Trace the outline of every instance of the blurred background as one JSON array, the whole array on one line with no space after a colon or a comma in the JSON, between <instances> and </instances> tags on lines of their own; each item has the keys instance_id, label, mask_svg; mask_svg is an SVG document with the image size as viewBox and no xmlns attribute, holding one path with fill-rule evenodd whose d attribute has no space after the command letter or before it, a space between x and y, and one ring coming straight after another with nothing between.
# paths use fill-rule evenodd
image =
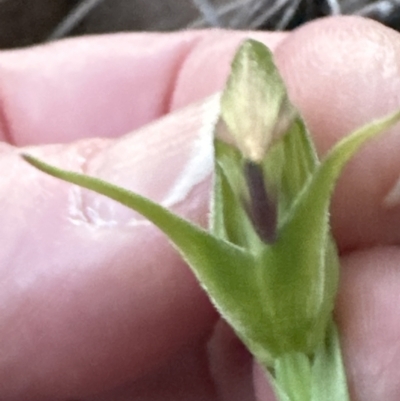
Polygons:
<instances>
[{"instance_id":1,"label":"blurred background","mask_svg":"<svg viewBox=\"0 0 400 401\"><path fill-rule=\"evenodd\" d=\"M395 29L400 30L400 0L380 0L376 1L360 0L28 0L0 0L0 49L21 47L69 36L122 31L168 31L209 27L223 27L235 29L270 29L279 30L292 29L312 19L327 15L344 14L356 14L375 19Z\"/></svg>"}]
</instances>

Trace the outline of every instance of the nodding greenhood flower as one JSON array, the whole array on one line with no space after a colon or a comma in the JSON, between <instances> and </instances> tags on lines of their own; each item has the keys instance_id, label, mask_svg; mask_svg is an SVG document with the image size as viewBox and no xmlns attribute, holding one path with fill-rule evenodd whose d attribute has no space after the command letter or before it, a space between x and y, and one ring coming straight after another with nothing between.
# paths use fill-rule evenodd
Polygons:
<instances>
[{"instance_id":1,"label":"nodding greenhood flower","mask_svg":"<svg viewBox=\"0 0 400 401\"><path fill-rule=\"evenodd\" d=\"M399 112L361 128L335 145L323 160L319 161L310 136L301 117L289 100L285 86L274 64L271 52L262 44L253 40L245 40L233 60L231 73L221 99L221 110L214 137L215 167L210 233L194 225L144 197L95 178L58 169L27 155L23 156L28 162L47 173L110 197L139 212L163 230L188 264L220 313L233 328L256 358L272 375L278 396L283 400L344 400L348 397L337 335L332 318L332 314L338 281L339 261L329 225L329 205L334 186L344 166L365 141L388 128L400 119Z\"/></svg>"}]
</instances>

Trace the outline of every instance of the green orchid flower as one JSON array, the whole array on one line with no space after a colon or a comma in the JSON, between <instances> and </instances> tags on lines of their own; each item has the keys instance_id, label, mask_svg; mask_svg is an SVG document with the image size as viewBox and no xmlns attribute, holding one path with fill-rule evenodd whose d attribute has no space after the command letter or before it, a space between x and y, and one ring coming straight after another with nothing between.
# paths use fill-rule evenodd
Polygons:
<instances>
[{"instance_id":1,"label":"green orchid flower","mask_svg":"<svg viewBox=\"0 0 400 401\"><path fill-rule=\"evenodd\" d=\"M269 375L279 399L287 401L341 401L349 399L338 335L332 315L338 283L339 261L329 224L329 207L334 186L343 168L364 142L400 121L400 111L359 129L335 145L322 161L318 159L312 140L300 115L290 101L284 84L274 63L271 52L262 44L253 40L245 40L233 60L231 73L221 97L220 118L215 127L214 144L215 168L211 212L210 232L182 219L161 206L137 194L95 178L72 172L61 170L25 154L25 160L46 173L105 195L139 212L163 231L187 263L221 315L230 325Z\"/></svg>"}]
</instances>

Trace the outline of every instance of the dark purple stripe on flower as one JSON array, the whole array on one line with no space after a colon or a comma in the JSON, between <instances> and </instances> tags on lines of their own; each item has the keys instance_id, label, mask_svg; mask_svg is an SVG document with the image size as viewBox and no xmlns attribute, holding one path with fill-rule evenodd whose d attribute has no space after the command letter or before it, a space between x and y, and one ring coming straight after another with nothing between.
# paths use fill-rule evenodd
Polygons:
<instances>
[{"instance_id":1,"label":"dark purple stripe on flower","mask_svg":"<svg viewBox=\"0 0 400 401\"><path fill-rule=\"evenodd\" d=\"M268 195L264 180L263 173L261 166L251 161L245 161L244 167L244 171L249 193L249 203L247 206L247 211L257 233L264 242L269 243L275 242L277 235L277 207L275 202Z\"/></svg>"}]
</instances>

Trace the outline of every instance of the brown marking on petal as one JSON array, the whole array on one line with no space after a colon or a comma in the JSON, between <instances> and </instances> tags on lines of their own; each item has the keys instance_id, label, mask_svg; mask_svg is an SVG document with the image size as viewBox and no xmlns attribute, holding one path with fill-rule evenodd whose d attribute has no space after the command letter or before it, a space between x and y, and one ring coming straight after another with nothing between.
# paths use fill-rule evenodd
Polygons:
<instances>
[{"instance_id":1,"label":"brown marking on petal","mask_svg":"<svg viewBox=\"0 0 400 401\"><path fill-rule=\"evenodd\" d=\"M244 172L249 194L249 201L247 211L250 218L257 233L264 242L270 244L275 242L277 238L277 205L268 195L264 180L263 173L261 166L251 161L245 161L244 168Z\"/></svg>"}]
</instances>

